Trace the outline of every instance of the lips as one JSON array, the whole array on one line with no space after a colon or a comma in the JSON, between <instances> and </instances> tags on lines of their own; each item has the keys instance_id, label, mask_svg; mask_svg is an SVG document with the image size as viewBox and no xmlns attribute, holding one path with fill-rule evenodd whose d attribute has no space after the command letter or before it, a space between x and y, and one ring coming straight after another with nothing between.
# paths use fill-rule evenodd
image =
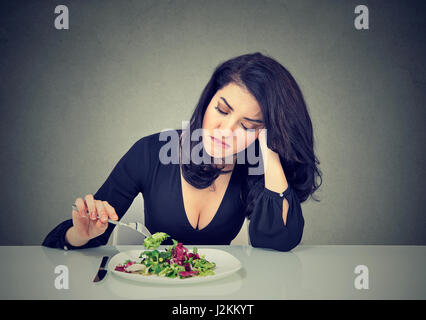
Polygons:
<instances>
[{"instance_id":1,"label":"lips","mask_svg":"<svg viewBox=\"0 0 426 320\"><path fill-rule=\"evenodd\" d=\"M219 144L223 144L221 145L226 148L230 147L229 145L222 141L218 139L211 136L209 136L213 139L212 140Z\"/></svg>"}]
</instances>

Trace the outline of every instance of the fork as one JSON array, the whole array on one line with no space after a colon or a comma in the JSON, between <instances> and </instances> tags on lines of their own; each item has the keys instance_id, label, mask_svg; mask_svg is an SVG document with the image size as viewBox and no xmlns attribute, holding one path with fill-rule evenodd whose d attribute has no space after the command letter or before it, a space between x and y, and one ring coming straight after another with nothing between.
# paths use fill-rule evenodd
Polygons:
<instances>
[{"instance_id":1,"label":"fork","mask_svg":"<svg viewBox=\"0 0 426 320\"><path fill-rule=\"evenodd\" d=\"M113 221L115 220L108 219L108 222L113 224L118 225L124 226L132 229L142 234L147 237L150 237L151 235L150 231L146 228L144 224L139 222L132 222L126 223L118 221ZM73 210L77 211L78 212L79 211L75 204L72 205ZM89 211L86 211L86 215L89 215ZM97 218L99 219L99 214Z\"/></svg>"}]
</instances>

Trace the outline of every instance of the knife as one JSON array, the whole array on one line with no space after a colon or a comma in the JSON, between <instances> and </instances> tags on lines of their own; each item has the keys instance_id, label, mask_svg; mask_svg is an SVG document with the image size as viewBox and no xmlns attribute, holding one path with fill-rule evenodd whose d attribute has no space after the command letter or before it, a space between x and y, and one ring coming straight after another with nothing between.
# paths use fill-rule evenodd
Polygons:
<instances>
[{"instance_id":1,"label":"knife","mask_svg":"<svg viewBox=\"0 0 426 320\"><path fill-rule=\"evenodd\" d=\"M105 269L106 264L109 258L109 256L104 256L101 263L98 271L95 278L94 278L93 282L99 282L104 278L107 273L107 269Z\"/></svg>"}]
</instances>

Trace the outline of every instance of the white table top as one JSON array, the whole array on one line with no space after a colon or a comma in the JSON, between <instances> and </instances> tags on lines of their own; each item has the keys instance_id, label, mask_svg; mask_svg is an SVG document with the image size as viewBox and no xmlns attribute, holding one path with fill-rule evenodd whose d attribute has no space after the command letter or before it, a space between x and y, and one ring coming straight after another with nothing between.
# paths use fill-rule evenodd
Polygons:
<instances>
[{"instance_id":1,"label":"white table top","mask_svg":"<svg viewBox=\"0 0 426 320\"><path fill-rule=\"evenodd\" d=\"M388 299L426 299L426 246L377 246L333 245L307 246L301 245L289 252L281 252L244 246L199 246L219 249L229 252L241 261L243 267L236 273L225 278L205 283L172 286L161 284L134 283L109 273L101 283L92 283L103 256L112 256L122 251L138 249L144 250L143 246L106 246L82 250L66 251L38 246L0 246L0 251L3 264L0 280L2 286L0 299L179 299L225 300L264 299ZM55 280L59 275L54 271L57 265L66 265L69 271L69 289L59 289L55 288ZM365 265L368 269L368 289L355 289L355 279L361 275L354 270L359 265Z\"/></svg>"}]
</instances>

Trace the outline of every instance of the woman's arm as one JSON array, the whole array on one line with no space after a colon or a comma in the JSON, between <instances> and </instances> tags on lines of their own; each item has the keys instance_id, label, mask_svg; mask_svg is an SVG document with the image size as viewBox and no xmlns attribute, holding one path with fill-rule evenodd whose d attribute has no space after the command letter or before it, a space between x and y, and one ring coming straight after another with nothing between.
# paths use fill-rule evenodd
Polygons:
<instances>
[{"instance_id":1,"label":"woman's arm","mask_svg":"<svg viewBox=\"0 0 426 320\"><path fill-rule=\"evenodd\" d=\"M261 150L264 166L265 174L264 172L265 184L265 188L278 193L282 193L288 189L288 183L283 169L278 154L267 147L265 142L262 141L260 144ZM289 207L289 204L286 198L283 198L283 207L282 216L284 224L286 225L287 216Z\"/></svg>"},{"instance_id":2,"label":"woman's arm","mask_svg":"<svg viewBox=\"0 0 426 320\"><path fill-rule=\"evenodd\" d=\"M250 219L249 232L251 244L255 247L271 248L281 251L289 251L299 244L303 235L304 221L300 204L295 192L288 183L279 158L278 154L267 148L265 136L259 134L259 142L261 149L265 173L265 187L262 194L258 199L255 205Z\"/></svg>"},{"instance_id":3,"label":"woman's arm","mask_svg":"<svg viewBox=\"0 0 426 320\"><path fill-rule=\"evenodd\" d=\"M280 193L286 191L288 187L288 183L283 169L278 154L267 147L266 136L266 130L261 130L259 137L259 143L262 155L264 166L264 170L265 188L275 192ZM284 198L282 215L285 226L286 223L289 205L288 201Z\"/></svg>"}]
</instances>

